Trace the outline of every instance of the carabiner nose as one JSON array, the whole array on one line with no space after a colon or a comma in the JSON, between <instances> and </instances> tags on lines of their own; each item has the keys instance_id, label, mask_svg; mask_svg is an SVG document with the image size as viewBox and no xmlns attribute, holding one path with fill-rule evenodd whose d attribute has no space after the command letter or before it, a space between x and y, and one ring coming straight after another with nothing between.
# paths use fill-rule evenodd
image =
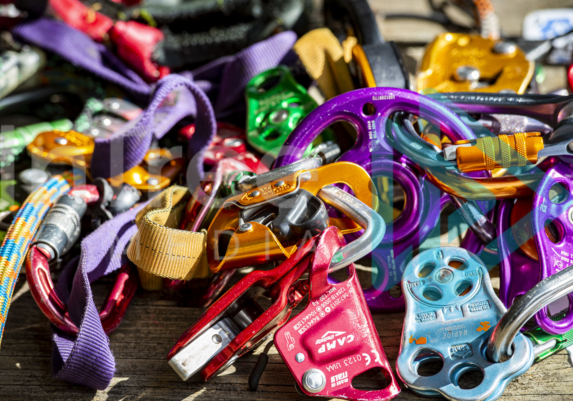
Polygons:
<instances>
[{"instance_id":1,"label":"carabiner nose","mask_svg":"<svg viewBox=\"0 0 573 401\"><path fill-rule=\"evenodd\" d=\"M573 265L565 269L548 277L537 284L524 295L516 300L500 320L494 329L488 343L486 353L489 360L496 363L505 361L511 358L513 353L512 344L516 335L518 334L523 325L541 309L556 300L572 292L573 292Z\"/></svg>"}]
</instances>

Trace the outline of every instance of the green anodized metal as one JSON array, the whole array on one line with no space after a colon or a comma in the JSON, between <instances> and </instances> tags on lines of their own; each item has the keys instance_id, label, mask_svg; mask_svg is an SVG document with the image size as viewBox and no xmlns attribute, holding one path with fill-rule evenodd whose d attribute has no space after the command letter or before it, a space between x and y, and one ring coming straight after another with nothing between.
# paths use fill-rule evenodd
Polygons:
<instances>
[{"instance_id":1,"label":"green anodized metal","mask_svg":"<svg viewBox=\"0 0 573 401\"><path fill-rule=\"evenodd\" d=\"M522 333L531 340L536 346L545 344L555 339L555 344L553 347L542 352L535 358L535 363L539 362L572 345L573 345L573 329L563 334L557 335L549 334L537 327ZM551 317L552 320L558 320L564 316L566 311L566 310Z\"/></svg>"},{"instance_id":2,"label":"green anodized metal","mask_svg":"<svg viewBox=\"0 0 573 401\"><path fill-rule=\"evenodd\" d=\"M49 122L43 122L22 127L9 131L0 133L0 167L6 167L15 161L18 156L25 148L29 144L35 139L37 135L43 132L55 130L66 131L70 130L72 127L72 121L65 119Z\"/></svg>"},{"instance_id":3,"label":"green anodized metal","mask_svg":"<svg viewBox=\"0 0 573 401\"><path fill-rule=\"evenodd\" d=\"M224 175L223 180L221 187L221 193L224 198L237 195L243 193L237 189L237 183L243 179L247 177L253 177L257 175L253 172L245 171L233 171Z\"/></svg>"},{"instance_id":4,"label":"green anodized metal","mask_svg":"<svg viewBox=\"0 0 573 401\"><path fill-rule=\"evenodd\" d=\"M247 141L259 152L276 156L288 136L300 121L311 111L316 108L317 104L312 97L308 95L306 89L295 81L288 68L283 66L278 67L268 70L252 78L246 86L246 95L248 108L247 125ZM310 153L314 145L328 139L325 135L332 137L332 132L326 131L307 150L306 154Z\"/></svg>"}]
</instances>

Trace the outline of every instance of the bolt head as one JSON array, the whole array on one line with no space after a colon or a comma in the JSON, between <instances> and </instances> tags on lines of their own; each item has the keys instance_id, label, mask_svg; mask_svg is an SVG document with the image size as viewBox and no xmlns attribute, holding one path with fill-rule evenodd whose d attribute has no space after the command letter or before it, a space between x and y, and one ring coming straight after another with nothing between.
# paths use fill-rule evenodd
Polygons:
<instances>
[{"instance_id":1,"label":"bolt head","mask_svg":"<svg viewBox=\"0 0 573 401\"><path fill-rule=\"evenodd\" d=\"M223 141L224 146L231 147L237 147L243 145L243 140L239 138L228 138Z\"/></svg>"},{"instance_id":2,"label":"bolt head","mask_svg":"<svg viewBox=\"0 0 573 401\"><path fill-rule=\"evenodd\" d=\"M159 184L159 180L156 178L152 177L148 179L147 182L148 185L157 185Z\"/></svg>"},{"instance_id":3,"label":"bolt head","mask_svg":"<svg viewBox=\"0 0 573 401\"><path fill-rule=\"evenodd\" d=\"M252 224L248 223L244 223L246 224L242 224L239 228L240 231L245 232L252 230Z\"/></svg>"},{"instance_id":4,"label":"bolt head","mask_svg":"<svg viewBox=\"0 0 573 401\"><path fill-rule=\"evenodd\" d=\"M281 109L277 111L271 116L271 122L274 124L279 124L286 120L287 119L289 114L288 110L284 109Z\"/></svg>"},{"instance_id":5,"label":"bolt head","mask_svg":"<svg viewBox=\"0 0 573 401\"><path fill-rule=\"evenodd\" d=\"M305 358L304 354L300 353L297 353L295 356L295 360L300 363L302 363L305 359Z\"/></svg>"},{"instance_id":6,"label":"bolt head","mask_svg":"<svg viewBox=\"0 0 573 401\"><path fill-rule=\"evenodd\" d=\"M455 74L455 79L460 82L468 81L474 83L478 83L480 76L480 72L477 68L469 66L461 66L456 69Z\"/></svg>"},{"instance_id":7,"label":"bolt head","mask_svg":"<svg viewBox=\"0 0 573 401\"><path fill-rule=\"evenodd\" d=\"M572 225L573 223L573 206L569 211L568 216L569 214L569 220L571 223Z\"/></svg>"},{"instance_id":8,"label":"bolt head","mask_svg":"<svg viewBox=\"0 0 573 401\"><path fill-rule=\"evenodd\" d=\"M511 42L505 42L501 41L499 42L498 42L494 45L493 50L495 53L502 54L509 54L514 53L517 49L517 47L515 43Z\"/></svg>"},{"instance_id":9,"label":"bolt head","mask_svg":"<svg viewBox=\"0 0 573 401\"><path fill-rule=\"evenodd\" d=\"M256 197L260 195L260 192L258 191L252 191L254 192L250 193L250 197Z\"/></svg>"},{"instance_id":10,"label":"bolt head","mask_svg":"<svg viewBox=\"0 0 573 401\"><path fill-rule=\"evenodd\" d=\"M286 183L283 181L279 181L275 183L275 187L280 187L284 185Z\"/></svg>"},{"instance_id":11,"label":"bolt head","mask_svg":"<svg viewBox=\"0 0 573 401\"><path fill-rule=\"evenodd\" d=\"M323 372L318 369L309 369L303 374L302 382L304 389L311 393L317 393L324 389L326 385L326 378Z\"/></svg>"},{"instance_id":12,"label":"bolt head","mask_svg":"<svg viewBox=\"0 0 573 401\"><path fill-rule=\"evenodd\" d=\"M57 137L55 140L55 142L59 145L67 145L68 142L67 139L66 139L62 137Z\"/></svg>"},{"instance_id":13,"label":"bolt head","mask_svg":"<svg viewBox=\"0 0 573 401\"><path fill-rule=\"evenodd\" d=\"M454 274L450 269L443 268L438 271L435 275L435 280L439 283L443 284L448 283L453 280Z\"/></svg>"}]
</instances>

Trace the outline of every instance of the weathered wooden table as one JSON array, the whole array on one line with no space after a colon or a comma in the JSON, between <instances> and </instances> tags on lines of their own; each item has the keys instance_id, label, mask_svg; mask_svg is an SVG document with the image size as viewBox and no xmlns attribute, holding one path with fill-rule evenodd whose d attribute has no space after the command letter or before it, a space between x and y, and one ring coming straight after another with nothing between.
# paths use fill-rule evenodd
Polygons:
<instances>
[{"instance_id":1,"label":"weathered wooden table","mask_svg":"<svg viewBox=\"0 0 573 401\"><path fill-rule=\"evenodd\" d=\"M180 334L201 315L202 310L185 306L181 301L161 294L138 292L121 326L110 338L117 365L116 375L109 388L104 391L96 391L55 380L51 376L51 337L48 323L35 304L22 275L16 289L6 326L0 354L0 400L151 400L298 400L309 399L296 393L293 378L275 350L271 350L269 363L257 392L248 392L247 378L257 360L259 351L241 358L221 375L208 383L192 379L183 383L166 362L166 355ZM501 400L518 400L547 401L573 400L573 371L567 361L567 354L562 352L534 366L525 374L508 386ZM424 22L382 22L384 36L390 39L414 46L407 49L410 68L423 52L422 44L429 41L442 29ZM520 34L522 17L528 12L538 8L572 6L571 0L520 0L506 1L494 1L505 33L515 35ZM374 319L386 353L393 366L397 357L402 327L403 313L375 315ZM428 12L425 0L408 0L396 1L372 0L371 4L376 11L390 12L405 11ZM546 91L565 86L565 69L549 68L546 73L548 77L542 88ZM108 279L94 284L93 289L97 305L101 305L112 282ZM417 400L422 399L405 389L396 400ZM495 285L499 279L493 279Z\"/></svg>"}]
</instances>

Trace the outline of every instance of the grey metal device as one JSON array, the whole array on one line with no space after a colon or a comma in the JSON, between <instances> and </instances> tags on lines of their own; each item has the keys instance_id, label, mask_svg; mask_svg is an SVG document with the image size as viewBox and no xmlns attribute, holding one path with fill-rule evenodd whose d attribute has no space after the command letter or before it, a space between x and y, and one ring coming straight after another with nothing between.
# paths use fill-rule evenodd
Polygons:
<instances>
[{"instance_id":1,"label":"grey metal device","mask_svg":"<svg viewBox=\"0 0 573 401\"><path fill-rule=\"evenodd\" d=\"M347 266L371 252L381 241L385 231L385 224L381 216L361 201L337 187L330 185L321 189L317 195L321 199L349 217L364 229L363 234L356 240L340 248L334 258L328 271L335 271ZM198 372L223 349L244 329L254 320L252 314L243 313L244 309L240 309L233 317L226 317L215 322L186 345L169 360L169 364L184 381Z\"/></svg>"},{"instance_id":2,"label":"grey metal device","mask_svg":"<svg viewBox=\"0 0 573 401\"><path fill-rule=\"evenodd\" d=\"M230 318L224 318L209 328L192 342L193 347L186 346L172 358L168 362L183 381L187 380L202 368L223 349L239 334L240 330L233 322Z\"/></svg>"},{"instance_id":3,"label":"grey metal device","mask_svg":"<svg viewBox=\"0 0 573 401\"><path fill-rule=\"evenodd\" d=\"M396 365L398 374L402 380L412 391L427 396L442 396L451 400L470 401L485 400L492 401L500 397L508 383L525 372L532 365L534 358L534 348L531 342L519 333L513 339L515 352L512 359L495 364L486 357L485 352L492 329L504 316L505 308L493 291L487 269L478 257L464 249L453 247L442 247L428 250L413 258L404 271L402 285L406 303L406 312L400 350ZM460 377L471 371L482 371L484 380L472 389L460 388ZM441 360L443 365L440 371L433 375L426 374L423 370L424 363Z\"/></svg>"},{"instance_id":4,"label":"grey metal device","mask_svg":"<svg viewBox=\"0 0 573 401\"><path fill-rule=\"evenodd\" d=\"M535 315L538 311L552 302L572 292L573 292L573 265L557 273L548 277L537 284L525 294L517 299L508 310L496 326L493 331L487 347L487 356L491 361L500 362L515 359L511 357L518 354L512 347L516 337L520 335L520 330L527 321Z\"/></svg>"},{"instance_id":5,"label":"grey metal device","mask_svg":"<svg viewBox=\"0 0 573 401\"><path fill-rule=\"evenodd\" d=\"M237 192L246 192L271 182L292 174L298 171L314 169L333 162L337 159L341 152L339 146L331 142L326 142L318 145L309 157L300 160L289 165L274 169L256 176L246 177L237 183Z\"/></svg>"}]
</instances>

